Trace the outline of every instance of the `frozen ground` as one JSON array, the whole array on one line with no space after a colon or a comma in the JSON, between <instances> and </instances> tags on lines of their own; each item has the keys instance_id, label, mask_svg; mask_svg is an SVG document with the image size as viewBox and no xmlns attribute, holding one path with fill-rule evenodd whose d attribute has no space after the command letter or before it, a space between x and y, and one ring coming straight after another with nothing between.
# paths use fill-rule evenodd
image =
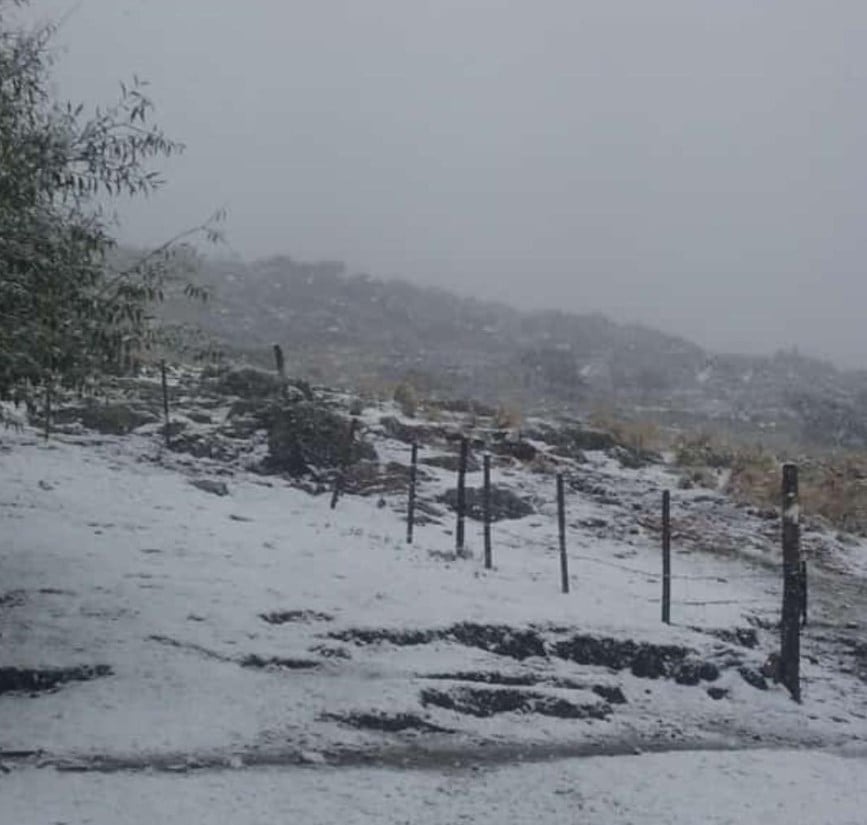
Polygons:
<instances>
[{"instance_id":1,"label":"frozen ground","mask_svg":"<svg viewBox=\"0 0 867 825\"><path fill-rule=\"evenodd\" d=\"M440 771L314 768L235 770L178 776L159 774L57 774L28 768L1 779L0 820L5 823L87 823L91 825L138 825L156 823L259 825L266 823L424 825L437 823L581 823L585 825L713 825L755 823L793 823L862 825L867 801L863 760L822 753L756 751L677 753L621 757L599 757L489 769Z\"/></svg>"},{"instance_id":2,"label":"frozen ground","mask_svg":"<svg viewBox=\"0 0 867 825\"><path fill-rule=\"evenodd\" d=\"M820 536L805 536L824 552L814 571L810 627L804 641L804 703L798 706L772 681L760 690L749 681L778 642L772 627L781 597L769 525L713 493L688 491L675 495L674 626L659 623L658 538L653 527L660 489L674 483L663 465L627 471L603 453L591 453L568 497L571 594L560 594L550 476L499 463L494 478L538 503L536 515L494 525L495 570L483 570L478 525L467 523L472 559L454 559L450 515L418 528L413 546L406 545L402 496L344 497L332 512L327 495L311 496L281 480L202 460L181 460L147 433L125 437L64 436L46 444L28 430L3 432L0 459L0 667L53 673L59 668L107 666L95 678L0 694L0 822L85 822L206 821L258 822L293 817L306 822L562 821L569 814L590 822L863 822L867 710L865 678L863 548ZM714 679L649 678L635 663L641 649L715 667ZM450 474L427 466L421 492L430 502L451 483ZM408 449L371 428L381 460L406 461ZM219 497L190 485L191 478L223 479L230 493ZM619 651L621 661L585 659L600 648ZM755 630L755 647L731 635L736 627Z\"/></svg>"}]
</instances>

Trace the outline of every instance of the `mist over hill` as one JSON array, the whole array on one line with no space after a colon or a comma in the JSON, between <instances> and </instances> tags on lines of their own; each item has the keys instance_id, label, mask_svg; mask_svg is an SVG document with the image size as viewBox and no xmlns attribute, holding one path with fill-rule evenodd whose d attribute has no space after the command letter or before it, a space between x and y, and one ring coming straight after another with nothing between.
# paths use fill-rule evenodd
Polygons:
<instances>
[{"instance_id":1,"label":"mist over hill","mask_svg":"<svg viewBox=\"0 0 867 825\"><path fill-rule=\"evenodd\" d=\"M712 353L685 339L642 326L618 324L599 314L573 314L555 311L529 311L396 280L381 280L365 274L350 274L339 261L303 262L282 255L248 263L224 260L204 261L200 280L212 289L213 299L204 307L171 300L163 310L169 318L196 324L230 351L265 365L270 364L272 344L279 343L286 352L288 370L312 380L354 388L384 391L405 380L425 395L465 398L514 407L526 412L542 410L586 414L602 408L614 409L618 415L697 425L712 422L715 427L769 439L779 435L828 446L867 447L867 418L862 414L867 396L867 372L838 370L833 364L789 351L765 357Z\"/></svg>"}]
</instances>

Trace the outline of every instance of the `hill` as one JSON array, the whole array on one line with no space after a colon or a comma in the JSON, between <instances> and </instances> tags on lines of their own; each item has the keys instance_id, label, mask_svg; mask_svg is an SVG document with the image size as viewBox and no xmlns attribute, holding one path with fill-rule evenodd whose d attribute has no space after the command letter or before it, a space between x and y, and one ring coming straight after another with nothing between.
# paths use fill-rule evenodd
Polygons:
<instances>
[{"instance_id":1,"label":"hill","mask_svg":"<svg viewBox=\"0 0 867 825\"><path fill-rule=\"evenodd\" d=\"M614 407L621 416L696 427L710 426L746 438L807 443L827 447L862 448L867 446L867 372L838 370L831 364L788 351L765 357L711 353L686 340L641 326L617 324L598 314L578 315L555 311L527 312L501 304L462 297L443 290L346 273L344 266L335 262L303 263L284 256L249 263L210 261L203 265L202 280L213 289L213 301L203 309L173 300L164 308L169 318L197 324L234 353L242 353L261 366L270 365L272 344L279 343L286 349L290 371L322 383L387 392L400 382L410 382L420 393L447 398L470 398L531 413L561 411L584 413Z\"/></svg>"}]
</instances>

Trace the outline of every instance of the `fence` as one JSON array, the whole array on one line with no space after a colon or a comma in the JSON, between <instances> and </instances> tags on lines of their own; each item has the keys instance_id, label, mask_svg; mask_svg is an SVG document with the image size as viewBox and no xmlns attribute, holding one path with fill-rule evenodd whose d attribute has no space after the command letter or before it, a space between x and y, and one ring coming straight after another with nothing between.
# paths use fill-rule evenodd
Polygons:
<instances>
[{"instance_id":1,"label":"fence","mask_svg":"<svg viewBox=\"0 0 867 825\"><path fill-rule=\"evenodd\" d=\"M559 551L561 592L569 594L569 560L597 565L646 578L660 585L661 621L666 624L671 624L672 584L680 582L726 582L740 580L768 580L768 573L716 574L680 574L672 572L671 549L671 494L668 489L661 492L660 525L661 565L657 571L567 551L565 476L561 473L556 475L557 537L543 540L514 532L497 524L496 533L527 546L535 546L549 551L557 544ZM797 466L787 463L783 468L782 487L782 540L784 556L782 584L781 645L777 677L788 689L795 700L800 702L799 641L800 628L807 624L807 564L800 554L798 516ZM464 553L466 508L466 477L468 454L468 440L462 437L459 452L456 510L456 554ZM483 467L483 512L484 562L487 570L493 567L491 499L490 455L485 453ZM419 446L412 444L411 480L407 516L408 541L412 541L415 500L417 495L416 467ZM767 599L681 599L675 603L683 606L752 604L767 603Z\"/></svg>"}]
</instances>

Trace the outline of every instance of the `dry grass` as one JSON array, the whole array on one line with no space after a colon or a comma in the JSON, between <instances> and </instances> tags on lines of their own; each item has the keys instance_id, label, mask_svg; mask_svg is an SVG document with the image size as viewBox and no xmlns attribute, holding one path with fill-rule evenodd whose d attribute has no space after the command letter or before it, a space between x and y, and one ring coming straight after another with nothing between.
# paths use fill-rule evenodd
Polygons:
<instances>
[{"instance_id":1,"label":"dry grass","mask_svg":"<svg viewBox=\"0 0 867 825\"><path fill-rule=\"evenodd\" d=\"M804 517L819 516L837 529L867 535L867 455L859 453L817 455L798 459L801 510ZM749 447L731 446L729 478L725 490L738 501L762 508L779 508L781 501L781 458L760 445ZM717 459L722 453L715 448L711 454ZM691 471L695 471L698 465L691 465Z\"/></svg>"},{"instance_id":2,"label":"dry grass","mask_svg":"<svg viewBox=\"0 0 867 825\"><path fill-rule=\"evenodd\" d=\"M497 409L494 419L494 425L497 429L504 430L513 430L520 429L524 423L524 416L522 411L517 407L513 405L500 405Z\"/></svg>"},{"instance_id":3,"label":"dry grass","mask_svg":"<svg viewBox=\"0 0 867 825\"><path fill-rule=\"evenodd\" d=\"M661 429L655 422L644 420L630 420L620 417L610 409L604 408L598 408L591 413L588 419L588 424L593 428L611 433L617 443L636 451L659 451L665 449L669 446L669 440Z\"/></svg>"},{"instance_id":4,"label":"dry grass","mask_svg":"<svg viewBox=\"0 0 867 825\"><path fill-rule=\"evenodd\" d=\"M414 418L418 408L418 396L416 391L412 384L404 381L395 388L393 396L394 400L399 406L403 415L409 418Z\"/></svg>"},{"instance_id":5,"label":"dry grass","mask_svg":"<svg viewBox=\"0 0 867 825\"><path fill-rule=\"evenodd\" d=\"M682 435L674 443L675 461L679 466L688 467L700 467L723 468L732 467L737 453L736 449L725 439L713 433L706 431Z\"/></svg>"}]
</instances>

